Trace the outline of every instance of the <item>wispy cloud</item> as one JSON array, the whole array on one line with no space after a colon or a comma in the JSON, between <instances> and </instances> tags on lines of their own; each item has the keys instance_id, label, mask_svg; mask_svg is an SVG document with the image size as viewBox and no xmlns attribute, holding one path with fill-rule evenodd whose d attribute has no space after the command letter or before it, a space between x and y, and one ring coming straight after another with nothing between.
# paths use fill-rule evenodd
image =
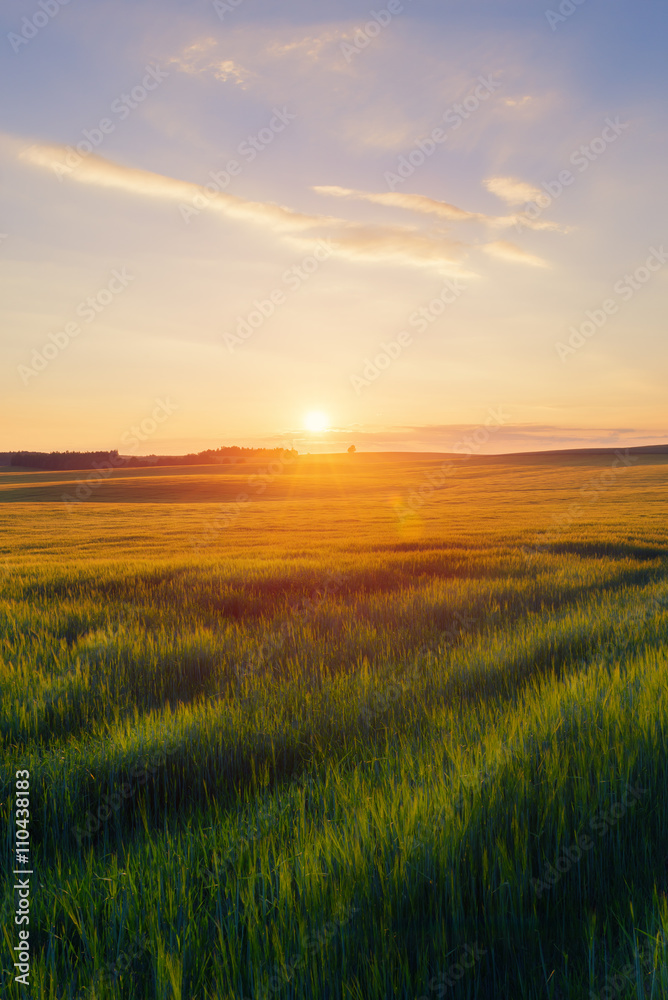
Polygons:
<instances>
[{"instance_id":1,"label":"wispy cloud","mask_svg":"<svg viewBox=\"0 0 668 1000\"><path fill-rule=\"evenodd\" d=\"M486 189L511 205L525 204L536 199L543 193L540 189L529 183L513 177L492 177L483 181Z\"/></svg>"},{"instance_id":2,"label":"wispy cloud","mask_svg":"<svg viewBox=\"0 0 668 1000\"><path fill-rule=\"evenodd\" d=\"M447 202L416 194L397 192L368 192L335 186L316 186L312 189L323 195L349 199L360 200L428 215L451 222L476 222L495 229L509 228L521 222L524 228L564 232L568 230L556 223L541 219L533 220L522 213L500 216L493 216L464 209Z\"/></svg>"},{"instance_id":3,"label":"wispy cloud","mask_svg":"<svg viewBox=\"0 0 668 1000\"><path fill-rule=\"evenodd\" d=\"M230 58L221 58L217 55L216 50L218 44L216 38L208 37L194 42L187 46L180 55L174 56L169 60L169 64L174 66L177 70L192 75L208 74L217 80L224 82L231 81L245 89L248 80L252 77L253 73Z\"/></svg>"},{"instance_id":4,"label":"wispy cloud","mask_svg":"<svg viewBox=\"0 0 668 1000\"><path fill-rule=\"evenodd\" d=\"M549 267L548 262L541 258L526 252L516 245L509 241L501 240L488 243L483 246L483 250L488 254L493 257L514 263L521 263L536 267Z\"/></svg>"},{"instance_id":5,"label":"wispy cloud","mask_svg":"<svg viewBox=\"0 0 668 1000\"><path fill-rule=\"evenodd\" d=\"M312 189L318 193L330 196L367 201L388 206L401 208L421 213L432 215L452 221L462 221L466 220L481 221L486 220L484 216L457 207L446 202L440 201L421 195L396 192L367 192L335 186L316 186Z\"/></svg>"},{"instance_id":6,"label":"wispy cloud","mask_svg":"<svg viewBox=\"0 0 668 1000\"><path fill-rule=\"evenodd\" d=\"M605 429L513 421L509 419L478 449L472 450L470 445L461 445L465 438L480 429L480 424L464 423L436 425L361 426L357 425L330 429L318 450L313 448L313 440L302 433L289 432L299 450L342 451L351 443L355 443L359 451L382 452L417 452L456 455L463 458L468 455L470 460L488 455L508 456L547 451L575 449L630 447L648 445L665 445L668 441L668 433L643 429L623 428ZM274 443L263 439L261 444Z\"/></svg>"},{"instance_id":7,"label":"wispy cloud","mask_svg":"<svg viewBox=\"0 0 668 1000\"><path fill-rule=\"evenodd\" d=\"M135 195L187 202L200 192L200 187L193 183L137 168L128 167L89 153L66 178L80 183L121 190ZM305 214L271 203L251 201L221 192L210 197L209 202L211 207L230 217L264 224L279 232L304 231L327 223L335 226L339 220ZM34 145L20 152L19 157L23 162L51 170L66 163L67 148L55 145Z\"/></svg>"},{"instance_id":8,"label":"wispy cloud","mask_svg":"<svg viewBox=\"0 0 668 1000\"><path fill-rule=\"evenodd\" d=\"M405 227L391 227L367 226L349 223L335 235L337 252L351 259L392 262L431 267L449 275L472 278L475 274L462 268L461 262L469 248L463 243L441 237L435 239Z\"/></svg>"},{"instance_id":9,"label":"wispy cloud","mask_svg":"<svg viewBox=\"0 0 668 1000\"><path fill-rule=\"evenodd\" d=\"M353 38L353 28L334 24L325 26L319 31L296 34L291 25L275 25L273 29L254 23L228 28L222 40L208 35L193 39L178 53L168 60L179 72L226 81L231 79L245 89L252 84L262 87L262 80L277 85L277 76L298 79L302 78L304 73L317 69L320 74L334 72L348 76L352 75L350 68L341 57L340 43Z\"/></svg>"},{"instance_id":10,"label":"wispy cloud","mask_svg":"<svg viewBox=\"0 0 668 1000\"><path fill-rule=\"evenodd\" d=\"M230 218L243 220L269 229L303 247L315 245L324 238L334 238L334 254L353 260L386 262L430 268L447 275L474 277L462 268L461 263L467 252L467 246L459 241L426 235L409 226L373 226L331 216L306 214L274 203L252 201L236 196L220 192L208 196L208 207ZM145 170L121 165L90 153L66 177L79 183L120 190L133 195L188 203L202 191L196 184ZM12 145L20 161L51 171L65 163L67 152L65 147L53 145L35 145L22 149L15 139Z\"/></svg>"},{"instance_id":11,"label":"wispy cloud","mask_svg":"<svg viewBox=\"0 0 668 1000\"><path fill-rule=\"evenodd\" d=\"M267 44L267 52L277 58L299 58L312 63L321 58L324 50L331 45L339 45L341 41L347 40L352 37L354 31L332 26L324 28L321 32L307 35L294 39L283 41L272 41Z\"/></svg>"},{"instance_id":12,"label":"wispy cloud","mask_svg":"<svg viewBox=\"0 0 668 1000\"><path fill-rule=\"evenodd\" d=\"M307 247L326 237L335 238L334 254L351 260L392 263L434 269L443 274L464 277L476 277L461 264L474 245L464 241L423 233L414 227L369 225L331 216L307 214L273 203L252 201L220 191L207 199L210 207L228 217L263 226L303 247ZM196 184L146 170L124 166L90 153L69 173L68 178L80 183L119 190L139 196L189 203L201 190ZM454 222L478 221L490 225L498 225L501 220L420 195L395 192L363 192L336 186L314 188L322 194L368 201L394 208L405 209ZM65 163L67 148L58 145L37 144L20 149L15 139L13 145L21 161L45 169L54 170ZM547 267L547 262L507 241L500 240L484 244L483 249L487 254L506 261L537 267Z\"/></svg>"},{"instance_id":13,"label":"wispy cloud","mask_svg":"<svg viewBox=\"0 0 668 1000\"><path fill-rule=\"evenodd\" d=\"M273 202L254 201L223 192L206 195L209 208L227 217L260 226L303 248L314 246L324 238L333 240L333 254L355 261L382 262L435 270L443 275L473 278L476 274L464 266L465 259L481 245L477 241L456 238L412 225L376 225L329 215L305 213ZM27 147L16 138L4 136L3 143L22 162L60 174L64 179L83 184L122 191L137 196L191 204L201 190L197 184L162 174L119 164L91 153L82 157L74 168L66 168L67 147L49 144L36 144ZM491 228L508 226L519 219L518 215L495 217L472 211L424 195L396 192L366 192L333 185L313 188L321 194L347 200L360 200L435 218L453 224L476 222ZM508 262L536 267L548 267L547 261L504 239L481 244L486 254ZM510 178L497 178L486 182L487 187L513 200L530 190L530 186ZM540 219L537 225L543 228L558 228Z\"/></svg>"},{"instance_id":14,"label":"wispy cloud","mask_svg":"<svg viewBox=\"0 0 668 1000\"><path fill-rule=\"evenodd\" d=\"M509 107L516 107L520 108L525 107L531 103L532 99L531 95L525 95L520 98L515 98L509 97L503 98L503 103Z\"/></svg>"}]
</instances>

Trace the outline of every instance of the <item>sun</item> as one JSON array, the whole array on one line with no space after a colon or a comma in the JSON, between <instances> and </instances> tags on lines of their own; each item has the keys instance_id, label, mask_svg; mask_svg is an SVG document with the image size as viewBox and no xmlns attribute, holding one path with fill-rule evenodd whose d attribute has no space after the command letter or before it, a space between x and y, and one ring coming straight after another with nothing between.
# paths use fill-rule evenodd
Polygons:
<instances>
[{"instance_id":1,"label":"sun","mask_svg":"<svg viewBox=\"0 0 668 1000\"><path fill-rule=\"evenodd\" d=\"M329 417L321 411L311 411L304 416L304 425L307 430L314 433L327 431L330 425Z\"/></svg>"}]
</instances>

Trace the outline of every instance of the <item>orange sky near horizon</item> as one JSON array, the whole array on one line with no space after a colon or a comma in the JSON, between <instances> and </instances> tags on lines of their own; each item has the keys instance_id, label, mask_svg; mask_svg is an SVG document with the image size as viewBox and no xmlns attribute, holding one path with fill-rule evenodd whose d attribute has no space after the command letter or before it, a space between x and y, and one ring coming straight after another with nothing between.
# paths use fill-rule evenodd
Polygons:
<instances>
[{"instance_id":1,"label":"orange sky near horizon","mask_svg":"<svg viewBox=\"0 0 668 1000\"><path fill-rule=\"evenodd\" d=\"M667 208L662 193L666 147L665 62L659 41L666 17L661 5L649 3L642 19L614 0L605 9L587 3L559 21L527 2L399 3L373 16L364 4L258 1L225 6L122 1L65 6L42 27L27 29L34 8L22 1L2 16L8 50L0 72L13 98L0 131L0 161L4 176L0 246L5 363L0 373L0 450L118 449L138 454L191 452L222 445L293 446L301 451L388 450L449 451L477 432L480 453L667 442L665 303L668 276Z\"/></svg>"}]
</instances>

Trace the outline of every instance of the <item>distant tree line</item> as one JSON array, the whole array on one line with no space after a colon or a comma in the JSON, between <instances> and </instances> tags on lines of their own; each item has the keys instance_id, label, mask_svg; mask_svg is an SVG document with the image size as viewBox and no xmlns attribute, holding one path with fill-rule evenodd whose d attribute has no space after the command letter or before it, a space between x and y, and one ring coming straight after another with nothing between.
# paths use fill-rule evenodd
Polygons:
<instances>
[{"instance_id":1,"label":"distant tree line","mask_svg":"<svg viewBox=\"0 0 668 1000\"><path fill-rule=\"evenodd\" d=\"M71 470L94 469L106 466L119 467L167 466L182 465L222 464L236 464L259 459L274 459L286 453L296 456L298 452L293 449L276 448L272 449L263 449L228 446L180 456L151 455L147 456L121 456L117 450L88 452L67 451L63 452L31 452L27 451L0 453L0 464L29 468L37 468L49 470Z\"/></svg>"},{"instance_id":2,"label":"distant tree line","mask_svg":"<svg viewBox=\"0 0 668 1000\"><path fill-rule=\"evenodd\" d=\"M9 465L32 468L41 468L50 470L91 469L104 462L110 462L119 461L118 451L79 452L73 451L47 453L26 451L10 453Z\"/></svg>"}]
</instances>

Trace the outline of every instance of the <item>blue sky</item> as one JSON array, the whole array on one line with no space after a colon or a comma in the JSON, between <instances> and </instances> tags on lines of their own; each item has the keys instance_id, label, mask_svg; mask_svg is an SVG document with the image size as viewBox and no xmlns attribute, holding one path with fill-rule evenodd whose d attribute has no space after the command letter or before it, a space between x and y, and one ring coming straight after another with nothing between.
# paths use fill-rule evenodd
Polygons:
<instances>
[{"instance_id":1,"label":"blue sky","mask_svg":"<svg viewBox=\"0 0 668 1000\"><path fill-rule=\"evenodd\" d=\"M2 10L2 84L8 100L0 134L3 335L1 448L120 448L125 433L168 399L170 415L147 437L140 453L191 451L217 444L294 444L300 449L447 450L498 411L504 419L482 451L667 441L665 320L668 232L662 173L666 158L665 4L586 1L579 3L320 2L159 3L46 0ZM327 433L304 428L312 410L328 415Z\"/></svg>"}]
</instances>

